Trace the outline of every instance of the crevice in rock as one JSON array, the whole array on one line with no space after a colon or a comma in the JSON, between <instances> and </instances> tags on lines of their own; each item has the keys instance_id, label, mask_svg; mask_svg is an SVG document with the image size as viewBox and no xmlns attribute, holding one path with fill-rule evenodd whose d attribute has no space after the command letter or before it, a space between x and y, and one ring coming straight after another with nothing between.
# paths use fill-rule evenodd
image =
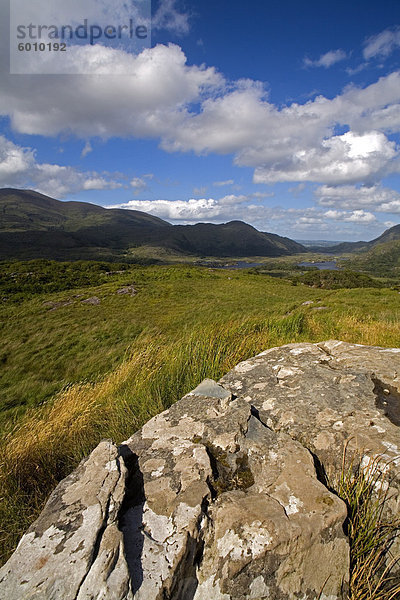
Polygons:
<instances>
[{"instance_id":1,"label":"crevice in rock","mask_svg":"<svg viewBox=\"0 0 400 600\"><path fill-rule=\"evenodd\" d=\"M371 378L375 386L373 392L376 397L375 403L377 408L382 411L387 418L396 426L400 426L400 394L397 389L389 384L383 382L373 374Z\"/></svg>"},{"instance_id":2,"label":"crevice in rock","mask_svg":"<svg viewBox=\"0 0 400 600\"><path fill-rule=\"evenodd\" d=\"M210 490L211 498L213 501L218 495L217 489L216 489L214 484L219 478L219 473L216 460L209 447L205 446L206 451L209 459L212 472L212 479L208 476L206 482Z\"/></svg>"},{"instance_id":3,"label":"crevice in rock","mask_svg":"<svg viewBox=\"0 0 400 600\"><path fill-rule=\"evenodd\" d=\"M143 476L139 466L139 459L137 455L133 453L127 445L122 445L119 449L120 455L123 459L128 472L126 482L124 498L118 514L118 518L119 528L123 534L124 546L124 553L130 578L132 593L135 594L139 589L143 582L142 554L144 542L143 519L143 509L145 501L144 484Z\"/></svg>"},{"instance_id":4,"label":"crevice in rock","mask_svg":"<svg viewBox=\"0 0 400 600\"><path fill-rule=\"evenodd\" d=\"M271 431L273 430L264 422L260 416L259 410L255 407L256 406L251 405L251 415L257 419L264 427Z\"/></svg>"},{"instance_id":5,"label":"crevice in rock","mask_svg":"<svg viewBox=\"0 0 400 600\"><path fill-rule=\"evenodd\" d=\"M329 482L324 465L323 464L320 460L318 456L308 448L307 449L310 453L313 459L317 480L325 486L329 491L333 492L332 488L330 487Z\"/></svg>"},{"instance_id":6,"label":"crevice in rock","mask_svg":"<svg viewBox=\"0 0 400 600\"><path fill-rule=\"evenodd\" d=\"M210 518L208 514L209 501L206 495L201 504L201 511L197 523L198 538L194 538L188 535L185 553L174 570L172 582L169 595L164 590L164 596L170 600L193 600L199 584L197 574L203 559L204 554L206 530L204 523L210 524Z\"/></svg>"},{"instance_id":7,"label":"crevice in rock","mask_svg":"<svg viewBox=\"0 0 400 600\"><path fill-rule=\"evenodd\" d=\"M100 548L104 533L108 525L108 519L110 506L112 498L112 493L109 494L103 516L103 522L97 533L89 563L86 571L77 588L76 595L75 597L78 598L81 589L85 581L89 574L91 569L95 562L99 554ZM117 460L119 475L121 475L120 467ZM105 477L101 486L100 485L100 490L103 485L107 477Z\"/></svg>"},{"instance_id":8,"label":"crevice in rock","mask_svg":"<svg viewBox=\"0 0 400 600\"><path fill-rule=\"evenodd\" d=\"M96 539L93 550L93 553L90 559L90 563L88 564L87 569L77 588L75 598L78 598L81 589L98 555L99 550L102 538L107 525L106 526L109 503L108 502L104 520L102 527L99 530L97 534Z\"/></svg>"},{"instance_id":9,"label":"crevice in rock","mask_svg":"<svg viewBox=\"0 0 400 600\"><path fill-rule=\"evenodd\" d=\"M344 534L348 539L349 533L349 506L347 502L341 497L336 489L330 484L329 479L324 466L317 455L312 451L308 448L306 448L312 456L314 464L317 480L332 494L341 500L346 504L347 511L347 515L342 524L342 529Z\"/></svg>"},{"instance_id":10,"label":"crevice in rock","mask_svg":"<svg viewBox=\"0 0 400 600\"><path fill-rule=\"evenodd\" d=\"M341 364L334 361L332 361L332 359L336 359L337 357L329 352L329 350L325 348L322 344L316 344L316 345L330 360L323 358L319 359L319 364L326 366L332 370L337 371L346 371L346 367L345 367Z\"/></svg>"},{"instance_id":11,"label":"crevice in rock","mask_svg":"<svg viewBox=\"0 0 400 600\"><path fill-rule=\"evenodd\" d=\"M271 486L269 487L268 487L265 493L267 497L278 504L281 508L286 518L289 519L289 516L287 512L286 508L279 499L269 493L268 492Z\"/></svg>"},{"instance_id":12,"label":"crevice in rock","mask_svg":"<svg viewBox=\"0 0 400 600\"><path fill-rule=\"evenodd\" d=\"M329 351L327 348L326 349L322 343L317 343L316 346L323 352L328 356L332 357L333 356Z\"/></svg>"}]
</instances>

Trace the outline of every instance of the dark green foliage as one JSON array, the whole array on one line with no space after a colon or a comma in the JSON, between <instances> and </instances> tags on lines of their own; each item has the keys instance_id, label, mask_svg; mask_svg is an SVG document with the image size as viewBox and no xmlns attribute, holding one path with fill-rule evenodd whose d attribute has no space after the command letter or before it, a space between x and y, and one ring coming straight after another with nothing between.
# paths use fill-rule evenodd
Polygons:
<instances>
[{"instance_id":1,"label":"dark green foliage","mask_svg":"<svg viewBox=\"0 0 400 600\"><path fill-rule=\"evenodd\" d=\"M0 262L0 301L20 301L39 294L57 292L81 287L102 285L111 281L130 267L126 264L87 261L65 262L59 262L42 259L23 262Z\"/></svg>"},{"instance_id":2,"label":"dark green foliage","mask_svg":"<svg viewBox=\"0 0 400 600\"><path fill-rule=\"evenodd\" d=\"M400 241L389 241L375 246L367 252L363 252L351 258L348 263L351 268L369 273L379 277L394 277L398 278L400 275Z\"/></svg>"},{"instance_id":3,"label":"dark green foliage","mask_svg":"<svg viewBox=\"0 0 400 600\"><path fill-rule=\"evenodd\" d=\"M313 270L293 280L312 287L327 289L336 289L345 288L349 289L354 288L381 288L385 287L385 284L365 274L347 270L342 271L326 270Z\"/></svg>"}]
</instances>

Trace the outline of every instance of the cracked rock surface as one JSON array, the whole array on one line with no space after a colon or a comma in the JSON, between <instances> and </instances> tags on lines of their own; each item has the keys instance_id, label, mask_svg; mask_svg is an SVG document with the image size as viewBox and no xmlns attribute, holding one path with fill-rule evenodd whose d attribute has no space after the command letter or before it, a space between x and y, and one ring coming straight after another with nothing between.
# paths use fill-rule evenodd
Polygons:
<instances>
[{"instance_id":1,"label":"cracked rock surface","mask_svg":"<svg viewBox=\"0 0 400 600\"><path fill-rule=\"evenodd\" d=\"M276 432L284 432L313 452L328 471L340 468L344 442L349 439L349 451L356 449L370 455L378 455L390 462L394 472L400 474L400 349L390 349L355 345L337 341L329 341L317 344L305 343L288 345L281 348L272 348L249 360L241 363L220 380L222 385L254 406L263 422Z\"/></svg>"},{"instance_id":2,"label":"cracked rock surface","mask_svg":"<svg viewBox=\"0 0 400 600\"><path fill-rule=\"evenodd\" d=\"M327 488L324 471L334 475L341 466L344 442L350 440L348 448L361 451L367 460L381 454L390 463L391 511L399 511L399 425L400 351L330 341L318 344L297 344L274 348L238 365L218 383L208 379L166 411L151 420L117 449L110 441L102 442L82 465L56 488L38 520L33 524L6 565L0 571L0 599L197 600L338 600L346 597L349 574L349 546L343 528L348 513L345 504Z\"/></svg>"},{"instance_id":3,"label":"cracked rock surface","mask_svg":"<svg viewBox=\"0 0 400 600\"><path fill-rule=\"evenodd\" d=\"M50 497L42 513L20 541L16 551L0 571L0 598L6 600L27 598L60 599L75 598L81 600L92 598L112 598L123 597L128 587L128 574L122 548L123 538L118 526L118 514L124 495L126 469L115 445L108 441L103 441L75 471L60 483Z\"/></svg>"}]
</instances>

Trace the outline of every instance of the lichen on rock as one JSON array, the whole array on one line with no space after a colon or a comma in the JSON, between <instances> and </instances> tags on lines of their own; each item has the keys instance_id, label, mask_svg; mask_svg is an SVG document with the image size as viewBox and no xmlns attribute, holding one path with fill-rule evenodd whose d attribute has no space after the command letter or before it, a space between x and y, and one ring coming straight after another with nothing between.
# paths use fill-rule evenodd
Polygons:
<instances>
[{"instance_id":1,"label":"lichen on rock","mask_svg":"<svg viewBox=\"0 0 400 600\"><path fill-rule=\"evenodd\" d=\"M331 341L318 344L294 344L272 349L238 365L218 383L208 379L166 411L152 419L118 448L111 442L102 442L80 466L56 488L39 518L26 533L12 557L0 571L0 597L8 600L33 598L131 600L260 600L264 598L279 600L338 600L345 597L349 579L349 545L344 529L348 509L326 482L341 468L343 445L363 453L366 462L380 456L387 460L392 512L399 510L399 433L397 417L400 381L400 351Z\"/></svg>"}]
</instances>

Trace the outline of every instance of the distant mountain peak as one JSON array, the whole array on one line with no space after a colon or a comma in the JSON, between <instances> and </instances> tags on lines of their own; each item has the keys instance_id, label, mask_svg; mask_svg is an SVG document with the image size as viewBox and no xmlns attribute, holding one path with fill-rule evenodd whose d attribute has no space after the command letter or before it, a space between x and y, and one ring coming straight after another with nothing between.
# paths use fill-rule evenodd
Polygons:
<instances>
[{"instance_id":1,"label":"distant mountain peak","mask_svg":"<svg viewBox=\"0 0 400 600\"><path fill-rule=\"evenodd\" d=\"M72 201L60 201L31 190L6 189L0 189L0 259L15 258L49 258L64 259L89 258L96 259L129 257L129 249L141 246L160 247L184 255L217 257L280 256L306 251L302 245L287 238L259 231L252 226L239 220L234 220L224 224L199 223L194 225L173 225L159 218L140 211L111 208L107 209L94 204Z\"/></svg>"}]
</instances>

